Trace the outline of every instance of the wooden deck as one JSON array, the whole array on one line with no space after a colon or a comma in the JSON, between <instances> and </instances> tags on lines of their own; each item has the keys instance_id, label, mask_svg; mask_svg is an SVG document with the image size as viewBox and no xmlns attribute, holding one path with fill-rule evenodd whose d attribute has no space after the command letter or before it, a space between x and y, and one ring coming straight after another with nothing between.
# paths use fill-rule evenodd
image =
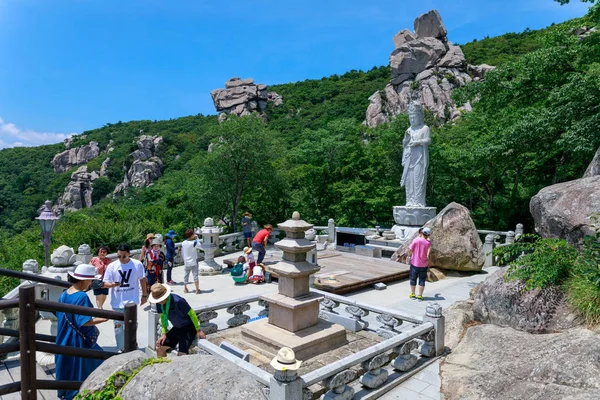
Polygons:
<instances>
[{"instance_id":1,"label":"wooden deck","mask_svg":"<svg viewBox=\"0 0 600 400\"><path fill-rule=\"evenodd\" d=\"M20 360L17 359L3 362L0 362L0 385L16 382L21 380L20 365ZM53 370L49 371L42 367L36 363L37 370L36 377L37 379L46 380L54 380L55 378ZM37 400L54 400L58 398L56 390L38 390ZM21 400L21 391L0 396L0 400Z\"/></svg>"},{"instance_id":2,"label":"wooden deck","mask_svg":"<svg viewBox=\"0 0 600 400\"><path fill-rule=\"evenodd\" d=\"M350 253L331 251L318 252L318 257L317 264L321 266L321 270L315 274L315 279L314 284L315 288L337 294L345 293L369 287L375 283L381 282L385 283L404 279L408 278L409 272L409 265L392 261L385 258L376 258L360 256Z\"/></svg>"}]
</instances>

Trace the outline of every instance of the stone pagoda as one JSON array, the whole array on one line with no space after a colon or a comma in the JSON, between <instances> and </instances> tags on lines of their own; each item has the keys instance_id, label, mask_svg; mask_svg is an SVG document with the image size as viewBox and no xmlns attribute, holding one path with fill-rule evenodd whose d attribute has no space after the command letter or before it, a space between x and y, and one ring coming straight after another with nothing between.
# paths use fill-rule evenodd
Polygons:
<instances>
[{"instance_id":1,"label":"stone pagoda","mask_svg":"<svg viewBox=\"0 0 600 400\"><path fill-rule=\"evenodd\" d=\"M283 260L274 265L268 265L269 269L278 276L278 292L261 296L261 299L268 303L269 315L268 320L261 320L242 326L243 339L250 344L274 355L283 347L291 347L299 359L303 360L346 344L346 331L341 325L319 320L319 300L323 297L309 292L309 276L320 270L320 266L306 262L306 256L316 245L305 238L305 232L314 226L301 220L299 212L294 212L291 220L278 224L278 227L286 233L286 237L274 245L283 251Z\"/></svg>"}]
</instances>

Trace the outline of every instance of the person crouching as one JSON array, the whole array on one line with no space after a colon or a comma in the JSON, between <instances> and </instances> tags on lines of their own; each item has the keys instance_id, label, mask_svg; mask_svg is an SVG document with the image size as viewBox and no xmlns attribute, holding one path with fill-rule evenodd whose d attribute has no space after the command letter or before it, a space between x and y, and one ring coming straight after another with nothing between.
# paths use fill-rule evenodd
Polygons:
<instances>
[{"instance_id":1,"label":"person crouching","mask_svg":"<svg viewBox=\"0 0 600 400\"><path fill-rule=\"evenodd\" d=\"M157 305L157 311L160 315L160 321L162 329L162 334L156 343L156 352L159 357L166 357L167 350L178 348L178 356L189 354L189 350L195 339L205 339L206 335L201 331L196 314L187 301L178 295L171 293L171 287L156 282L151 288L151 292L149 302ZM168 330L169 320L173 326L171 330Z\"/></svg>"}]
</instances>

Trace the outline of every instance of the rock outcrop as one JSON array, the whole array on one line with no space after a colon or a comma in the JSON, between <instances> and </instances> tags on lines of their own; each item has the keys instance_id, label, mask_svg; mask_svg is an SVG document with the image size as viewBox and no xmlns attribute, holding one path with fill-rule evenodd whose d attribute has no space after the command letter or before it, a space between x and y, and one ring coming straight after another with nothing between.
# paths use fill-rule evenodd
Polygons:
<instances>
[{"instance_id":1,"label":"rock outcrop","mask_svg":"<svg viewBox=\"0 0 600 400\"><path fill-rule=\"evenodd\" d=\"M499 399L558 400L583 400L600 398L600 365L596 357L600 350L600 341L597 335L586 329L573 329L561 333L542 335L535 335L489 324L469 327L463 338L441 365L442 386L441 391L447 400L470 399Z\"/></svg>"},{"instance_id":2,"label":"rock outcrop","mask_svg":"<svg viewBox=\"0 0 600 400\"><path fill-rule=\"evenodd\" d=\"M582 322L567 304L564 294L558 287L547 287L541 290L524 290L524 284L518 281L506 282L504 278L506 269L496 272L471 291L471 297L473 301L472 307L473 317L477 321L515 329L531 333L549 333L561 331L579 326Z\"/></svg>"},{"instance_id":3,"label":"rock outcrop","mask_svg":"<svg viewBox=\"0 0 600 400\"><path fill-rule=\"evenodd\" d=\"M434 218L424 224L432 230L431 240L432 244L429 260L430 266L447 270L468 271L480 271L484 263L483 245L467 208L454 202L447 206ZM416 232L410 239L394 253L391 260L406 263L410 244L419 233Z\"/></svg>"},{"instance_id":4,"label":"rock outcrop","mask_svg":"<svg viewBox=\"0 0 600 400\"><path fill-rule=\"evenodd\" d=\"M414 23L415 34L405 29L399 32L393 38L395 49L390 56L390 64L392 75L391 83L382 90L375 93L369 98L370 102L366 114L366 126L374 127L384 122L388 122L396 115L407 112L409 91L418 91L420 99L423 105L441 119L448 119L460 115L460 111L468 109L461 108L453 103L451 97L452 90L476 79L481 79L485 73L494 68L489 66L469 66L460 47L448 42L446 29L439 14L435 9L418 17Z\"/></svg>"},{"instance_id":5,"label":"rock outcrop","mask_svg":"<svg viewBox=\"0 0 600 400\"><path fill-rule=\"evenodd\" d=\"M95 171L88 173L87 166L82 166L72 173L70 182L66 187L62 196L58 198L53 209L56 213L62 214L66 211L71 210L77 210L93 206L92 205L92 195L93 189L92 184L100 175Z\"/></svg>"},{"instance_id":6,"label":"rock outcrop","mask_svg":"<svg viewBox=\"0 0 600 400\"><path fill-rule=\"evenodd\" d=\"M250 115L254 112L261 113L265 111L268 101L272 101L275 106L281 105L283 101L282 97L275 92L269 92L266 84L255 84L252 78L242 79L235 77L225 83L225 88L212 90L211 94L216 110L220 113L219 120L223 120L229 114L240 116Z\"/></svg>"},{"instance_id":7,"label":"rock outcrop","mask_svg":"<svg viewBox=\"0 0 600 400\"><path fill-rule=\"evenodd\" d=\"M92 394L102 390L105 386L104 380L116 372L122 372L127 376L131 375L134 369L143 368L126 383L123 379L115 379L115 386L123 400L136 400L140 399L155 400L177 399L218 400L233 400L250 399L255 400L268 399L264 387L260 384L248 373L226 360L209 355L192 355L170 358L168 362L156 363L143 366L145 355L139 351L130 353L114 356L103 362L101 366L88 377L82 385L80 391L89 390Z\"/></svg>"},{"instance_id":8,"label":"rock outcrop","mask_svg":"<svg viewBox=\"0 0 600 400\"><path fill-rule=\"evenodd\" d=\"M56 172L64 172L74 166L84 164L100 155L100 149L97 142L91 141L88 145L80 146L82 147L69 148L73 140L66 139L65 142L66 150L55 155L51 163Z\"/></svg>"},{"instance_id":9,"label":"rock outcrop","mask_svg":"<svg viewBox=\"0 0 600 400\"><path fill-rule=\"evenodd\" d=\"M130 168L125 174L123 181L114 189L113 196L115 197L126 196L128 188L141 188L149 186L157 179L161 176L163 165L160 155L162 155L162 148L163 138L160 136L141 135L137 142L138 149L131 153L130 156L133 157L133 162Z\"/></svg>"},{"instance_id":10,"label":"rock outcrop","mask_svg":"<svg viewBox=\"0 0 600 400\"><path fill-rule=\"evenodd\" d=\"M600 175L600 148L598 148L598 149L590 164L588 166L582 178L586 178Z\"/></svg>"},{"instance_id":11,"label":"rock outcrop","mask_svg":"<svg viewBox=\"0 0 600 400\"><path fill-rule=\"evenodd\" d=\"M539 191L530 201L530 211L534 219L536 232L545 238L562 238L575 245L580 244L584 236L594 234L593 222L589 217L594 213L600 213L600 176L589 177L561 183L546 187Z\"/></svg>"}]
</instances>

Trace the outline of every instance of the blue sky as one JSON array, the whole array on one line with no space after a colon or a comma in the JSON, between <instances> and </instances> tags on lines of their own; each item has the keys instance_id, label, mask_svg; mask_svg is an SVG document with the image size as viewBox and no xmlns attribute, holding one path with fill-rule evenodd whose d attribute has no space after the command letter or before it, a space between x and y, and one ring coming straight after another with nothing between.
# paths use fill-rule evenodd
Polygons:
<instances>
[{"instance_id":1,"label":"blue sky","mask_svg":"<svg viewBox=\"0 0 600 400\"><path fill-rule=\"evenodd\" d=\"M399 29L412 28L415 17L433 8L438 9L447 28L450 41L460 43L508 32L519 32L527 28L536 29L586 14L587 5L576 0L563 7L551 0L440 0L404 1L306 0L293 2L269 0L221 1L175 0L0 0L0 148L18 145L34 145L59 142L69 135L102 126L108 122L144 119L159 120L201 113L215 114L209 91L222 87L231 76L252 77L256 82L270 84L291 82L343 73L352 69L367 70L374 66L386 65L393 47L392 38Z\"/></svg>"}]
</instances>

